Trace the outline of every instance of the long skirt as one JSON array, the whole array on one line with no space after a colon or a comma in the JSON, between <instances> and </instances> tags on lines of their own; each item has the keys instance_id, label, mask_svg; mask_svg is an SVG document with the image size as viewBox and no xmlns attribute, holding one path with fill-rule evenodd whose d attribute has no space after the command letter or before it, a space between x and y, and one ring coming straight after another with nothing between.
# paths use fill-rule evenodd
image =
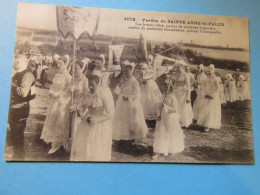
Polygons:
<instances>
[{"instance_id":1,"label":"long skirt","mask_svg":"<svg viewBox=\"0 0 260 195\"><path fill-rule=\"evenodd\" d=\"M146 84L142 84L141 87L141 102L145 119L150 120L154 120L156 119L158 107L161 101L161 93L156 83L153 79L149 79L151 80L146 81Z\"/></svg>"},{"instance_id":2,"label":"long skirt","mask_svg":"<svg viewBox=\"0 0 260 195\"><path fill-rule=\"evenodd\" d=\"M247 83L243 83L241 87L237 89L238 93L238 99L241 101L248 100L252 99L250 97L250 91Z\"/></svg>"},{"instance_id":3,"label":"long skirt","mask_svg":"<svg viewBox=\"0 0 260 195\"><path fill-rule=\"evenodd\" d=\"M166 111L162 111L161 121L157 121L155 131L154 138L153 151L157 153L163 153L164 155L168 155L168 153L172 154L180 152L184 150L184 140L185 136L181 128L179 121L178 114L174 113L169 114L164 112Z\"/></svg>"},{"instance_id":4,"label":"long skirt","mask_svg":"<svg viewBox=\"0 0 260 195\"><path fill-rule=\"evenodd\" d=\"M42 133L40 138L46 142L47 143L58 143L62 145L66 148L68 143L67 143L69 135L69 112L68 105L69 99L65 100L66 101L59 99L61 98L52 98L50 101L49 106L47 110L46 120L45 121Z\"/></svg>"},{"instance_id":5,"label":"long skirt","mask_svg":"<svg viewBox=\"0 0 260 195\"><path fill-rule=\"evenodd\" d=\"M148 131L147 125L146 125L143 112L142 106L140 100L130 101L131 100L125 101L123 100L122 96L119 96L116 105L115 113L112 125L113 129L113 139L118 140L122 139L123 140L138 139L145 138Z\"/></svg>"},{"instance_id":6,"label":"long skirt","mask_svg":"<svg viewBox=\"0 0 260 195\"><path fill-rule=\"evenodd\" d=\"M220 129L221 123L221 105L219 96L217 96L213 99L210 99L204 98L202 107L202 111L200 112L199 117L197 123L202 126L206 128Z\"/></svg>"},{"instance_id":7,"label":"long skirt","mask_svg":"<svg viewBox=\"0 0 260 195\"><path fill-rule=\"evenodd\" d=\"M220 91L219 96L220 96L220 100L221 104L225 104L226 103L226 99L223 91Z\"/></svg>"},{"instance_id":8,"label":"long skirt","mask_svg":"<svg viewBox=\"0 0 260 195\"><path fill-rule=\"evenodd\" d=\"M174 92L175 96L178 101L179 118L181 126L184 127L190 127L188 126L192 123L193 115L193 111L191 105L191 103L187 103L186 100L186 89L183 87L177 87Z\"/></svg>"},{"instance_id":9,"label":"long skirt","mask_svg":"<svg viewBox=\"0 0 260 195\"><path fill-rule=\"evenodd\" d=\"M197 96L193 105L193 118L194 120L198 120L200 110L201 110L203 99L204 101L204 95L203 91L198 89L196 92L197 94Z\"/></svg>"},{"instance_id":10,"label":"long skirt","mask_svg":"<svg viewBox=\"0 0 260 195\"><path fill-rule=\"evenodd\" d=\"M238 100L238 97L237 90L236 86L234 82L229 82L229 84L228 88L227 88L225 93L227 101L232 102L234 102Z\"/></svg>"},{"instance_id":11,"label":"long skirt","mask_svg":"<svg viewBox=\"0 0 260 195\"><path fill-rule=\"evenodd\" d=\"M111 160L112 138L112 129L111 120L104 121L97 124L93 126L87 123L84 118L83 118L79 124L76 132L73 137L72 144L71 155L70 160L73 161L109 161Z\"/></svg>"}]
</instances>

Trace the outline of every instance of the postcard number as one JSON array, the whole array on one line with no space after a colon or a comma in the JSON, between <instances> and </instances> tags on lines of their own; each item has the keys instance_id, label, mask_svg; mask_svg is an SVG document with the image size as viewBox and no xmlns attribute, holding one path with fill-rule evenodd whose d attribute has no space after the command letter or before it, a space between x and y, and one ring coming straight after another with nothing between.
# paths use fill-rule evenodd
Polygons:
<instances>
[{"instance_id":1,"label":"postcard number","mask_svg":"<svg viewBox=\"0 0 260 195\"><path fill-rule=\"evenodd\" d=\"M136 21L136 19L131 17L125 17L124 20L127 21Z\"/></svg>"}]
</instances>

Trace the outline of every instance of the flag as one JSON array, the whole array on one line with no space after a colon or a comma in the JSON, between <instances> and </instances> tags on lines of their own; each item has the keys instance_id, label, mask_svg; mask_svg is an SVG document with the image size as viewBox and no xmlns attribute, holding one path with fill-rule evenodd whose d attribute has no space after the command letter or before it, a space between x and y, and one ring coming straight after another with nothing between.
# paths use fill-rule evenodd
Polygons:
<instances>
[{"instance_id":1,"label":"flag","mask_svg":"<svg viewBox=\"0 0 260 195\"><path fill-rule=\"evenodd\" d=\"M63 38L67 38L70 35L72 35L74 39L79 39L80 37L83 33L87 33L90 37L92 37L94 32L97 30L99 21L99 14L100 10L97 8L72 7L65 6L57 6L57 25L58 31L62 34Z\"/></svg>"},{"instance_id":2,"label":"flag","mask_svg":"<svg viewBox=\"0 0 260 195\"><path fill-rule=\"evenodd\" d=\"M124 46L125 45L109 45L109 64L108 69L111 70L118 70L122 69L120 67L120 60Z\"/></svg>"},{"instance_id":3,"label":"flag","mask_svg":"<svg viewBox=\"0 0 260 195\"><path fill-rule=\"evenodd\" d=\"M109 45L109 64L112 65L119 65L120 61L120 57L121 57L124 46L125 45Z\"/></svg>"}]
</instances>

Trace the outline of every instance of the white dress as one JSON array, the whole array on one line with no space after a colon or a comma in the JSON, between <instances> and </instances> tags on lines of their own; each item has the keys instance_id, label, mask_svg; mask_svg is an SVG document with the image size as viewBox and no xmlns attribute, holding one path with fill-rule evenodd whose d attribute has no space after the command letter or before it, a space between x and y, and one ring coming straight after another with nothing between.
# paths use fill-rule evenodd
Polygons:
<instances>
[{"instance_id":1,"label":"white dress","mask_svg":"<svg viewBox=\"0 0 260 195\"><path fill-rule=\"evenodd\" d=\"M237 94L237 90L235 80L231 79L227 79L226 81L225 79L224 85L224 89L226 100L227 101L231 102L235 102L238 98Z\"/></svg>"},{"instance_id":2,"label":"white dress","mask_svg":"<svg viewBox=\"0 0 260 195\"><path fill-rule=\"evenodd\" d=\"M220 77L218 76L215 78L217 79L219 83L220 93L220 100L221 104L225 104L226 102L226 98L224 92L224 86Z\"/></svg>"},{"instance_id":3,"label":"white dress","mask_svg":"<svg viewBox=\"0 0 260 195\"><path fill-rule=\"evenodd\" d=\"M219 129L221 125L221 106L219 92L219 83L215 76L211 76L206 79L204 83L205 95L207 95L213 98L214 99L209 99L204 97L202 105L202 110L199 115L199 117L197 123L202 126L208 128Z\"/></svg>"},{"instance_id":4,"label":"white dress","mask_svg":"<svg viewBox=\"0 0 260 195\"><path fill-rule=\"evenodd\" d=\"M165 101L164 103L165 105L162 110L161 116L161 120L156 123L154 138L153 151L156 153L161 153L165 155L168 155L168 153L172 154L180 152L184 150L184 140L185 136L181 128L179 120L178 109L178 103L173 93L171 93L166 95Z\"/></svg>"},{"instance_id":5,"label":"white dress","mask_svg":"<svg viewBox=\"0 0 260 195\"><path fill-rule=\"evenodd\" d=\"M69 143L66 143L69 136L69 109L68 107L70 102L71 96L70 92L69 92L71 81L71 76L66 72L59 72L54 76L53 83L50 87L49 95L50 93L49 104L47 111L46 118L41 136L41 140L42 139L47 143L59 143L65 147L66 150L68 148L67 144Z\"/></svg>"},{"instance_id":6,"label":"white dress","mask_svg":"<svg viewBox=\"0 0 260 195\"><path fill-rule=\"evenodd\" d=\"M145 121L142 107L141 102L141 94L139 84L137 80L133 76L127 80L120 86L118 85L115 90L118 95L113 123L113 139L117 140L121 140L138 139L145 138L148 131ZM123 97L127 97L129 99L124 101Z\"/></svg>"},{"instance_id":7,"label":"white dress","mask_svg":"<svg viewBox=\"0 0 260 195\"><path fill-rule=\"evenodd\" d=\"M89 87L88 80L83 74L81 77L77 78L74 79L75 84L74 82L75 88L73 94L73 104L79 106L83 97L89 92ZM76 112L74 112L73 115L73 127L72 138L75 133L76 133L77 129L78 126L80 121L80 117L77 116Z\"/></svg>"},{"instance_id":8,"label":"white dress","mask_svg":"<svg viewBox=\"0 0 260 195\"><path fill-rule=\"evenodd\" d=\"M238 100L242 101L246 100L250 100L250 92L248 84L249 83L245 80L239 80L237 83L237 84Z\"/></svg>"},{"instance_id":9,"label":"white dress","mask_svg":"<svg viewBox=\"0 0 260 195\"><path fill-rule=\"evenodd\" d=\"M106 69L105 70L104 66L102 70L93 69L95 70L92 73L92 75L98 74L96 75L101 75L100 88L103 92L104 90L105 95L106 93L110 95L111 93L111 91L109 87L109 81L110 73L108 72L103 72L107 70Z\"/></svg>"},{"instance_id":10,"label":"white dress","mask_svg":"<svg viewBox=\"0 0 260 195\"><path fill-rule=\"evenodd\" d=\"M189 100L190 102L190 78L188 74L184 72L180 72L182 73L176 73L172 78L174 81L174 93L176 97L178 102L179 116L180 123L182 127L190 127L188 126L192 123L193 115L193 111L191 106L191 102L187 103L186 100Z\"/></svg>"},{"instance_id":11,"label":"white dress","mask_svg":"<svg viewBox=\"0 0 260 195\"><path fill-rule=\"evenodd\" d=\"M143 109L145 119L150 120L155 120L157 116L157 110L158 106L161 101L161 97L162 97L161 93L157 84L153 78L152 78L148 80L142 80L140 85L141 93L141 102Z\"/></svg>"},{"instance_id":12,"label":"white dress","mask_svg":"<svg viewBox=\"0 0 260 195\"><path fill-rule=\"evenodd\" d=\"M87 93L79 109L84 113L81 119L77 131L74 136L72 142L71 156L70 159L72 161L111 161L112 139L112 126L111 121L113 117L114 111L114 104L112 95L107 94L100 90L95 94ZM90 116L94 117L95 123L94 125L91 125L85 120Z\"/></svg>"},{"instance_id":13,"label":"white dress","mask_svg":"<svg viewBox=\"0 0 260 195\"><path fill-rule=\"evenodd\" d=\"M200 73L197 77L196 83L197 85L196 94L197 96L194 102L193 107L193 118L194 120L198 120L199 115L199 111L201 110L202 103L204 99L205 94L204 90L203 86L204 88L204 83L207 77L203 71L202 73Z\"/></svg>"}]
</instances>

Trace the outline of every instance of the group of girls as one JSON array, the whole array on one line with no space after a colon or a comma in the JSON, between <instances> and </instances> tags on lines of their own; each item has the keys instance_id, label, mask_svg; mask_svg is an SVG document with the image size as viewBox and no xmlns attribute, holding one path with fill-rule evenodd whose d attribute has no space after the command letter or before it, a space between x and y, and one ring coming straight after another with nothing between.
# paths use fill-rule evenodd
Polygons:
<instances>
[{"instance_id":1,"label":"group of girls","mask_svg":"<svg viewBox=\"0 0 260 195\"><path fill-rule=\"evenodd\" d=\"M184 150L184 135L182 128L189 127L193 119L207 131L212 128L219 129L221 124L221 105L222 99L231 100L226 97L226 86L232 88L230 83L226 84L221 88L221 80L215 74L214 64L209 66L208 77L204 72L203 64L199 66L199 72L196 81L187 67L186 73L184 63L178 63L176 67L176 71L171 71L167 73L165 83L167 87L165 92L161 92L154 78L153 65L153 56L148 56L147 62L140 63L138 67L126 60L121 63L121 73L117 74L108 72L105 66L105 56L101 54L95 61L95 66L93 70L85 76L86 67L89 61L79 61L75 62L74 79L71 75L71 68L68 55L57 60L59 70L53 80L49 92L49 102L46 119L41 137L46 143L52 144L49 154L56 152L62 145L66 151L70 151L70 159L73 161L111 161L111 156L112 140L140 140L146 138L148 130L145 120L156 120L153 149L154 153L153 158L156 159L161 154L165 155L174 154ZM244 94L247 89L244 83L242 76L237 85L241 89L239 93ZM196 92L197 96L192 109L191 100L191 92L194 88ZM241 99L246 97L240 95ZM136 71L140 73L136 75Z\"/></svg>"},{"instance_id":2,"label":"group of girls","mask_svg":"<svg viewBox=\"0 0 260 195\"><path fill-rule=\"evenodd\" d=\"M241 74L237 79L236 79L234 75L230 74L225 75L226 79L223 84L225 100L228 102L232 102L250 100L250 94L249 83L244 75Z\"/></svg>"},{"instance_id":3,"label":"group of girls","mask_svg":"<svg viewBox=\"0 0 260 195\"><path fill-rule=\"evenodd\" d=\"M209 67L209 71L205 74L203 65L202 64L197 67L199 72L195 82L196 94L197 96L194 103L193 108L193 119L200 125L205 126L205 131L209 131L211 129L219 129L221 125L221 104L225 104L229 102L232 103L237 101L241 101L250 100L250 93L249 84L245 76L241 74L236 81L235 76L231 74L227 74L223 84L222 80L217 72L215 74L215 69L213 63Z\"/></svg>"},{"instance_id":4,"label":"group of girls","mask_svg":"<svg viewBox=\"0 0 260 195\"><path fill-rule=\"evenodd\" d=\"M137 80L133 75L135 64L125 61L121 65L122 70L120 74L112 76L120 78L115 79L111 79L111 75L105 68L105 55L100 55L96 62L96 66L88 78L84 74L84 63L76 62L75 66L73 86L71 83L72 77L70 73L71 69L68 57L63 57L58 60L58 71L53 80L49 92L49 101L46 119L41 137L46 143L51 143L52 146L48 153L51 154L57 151L61 147L70 152L70 159L74 161L110 161L111 157L112 139L117 140L138 140L146 138L148 130L145 119L153 120L157 119L155 134L154 147L155 156L160 153L166 155L173 153L181 152L184 148L184 137L179 120L178 107L178 102L174 94L174 86L172 82L168 82L168 88L166 94L162 95L154 79L151 65L152 59L150 55L148 62L143 64L142 71L143 71L142 78ZM110 86L115 85L115 88L111 93ZM73 95L73 102L71 105L72 97ZM114 80L116 82L110 83Z\"/></svg>"}]
</instances>

